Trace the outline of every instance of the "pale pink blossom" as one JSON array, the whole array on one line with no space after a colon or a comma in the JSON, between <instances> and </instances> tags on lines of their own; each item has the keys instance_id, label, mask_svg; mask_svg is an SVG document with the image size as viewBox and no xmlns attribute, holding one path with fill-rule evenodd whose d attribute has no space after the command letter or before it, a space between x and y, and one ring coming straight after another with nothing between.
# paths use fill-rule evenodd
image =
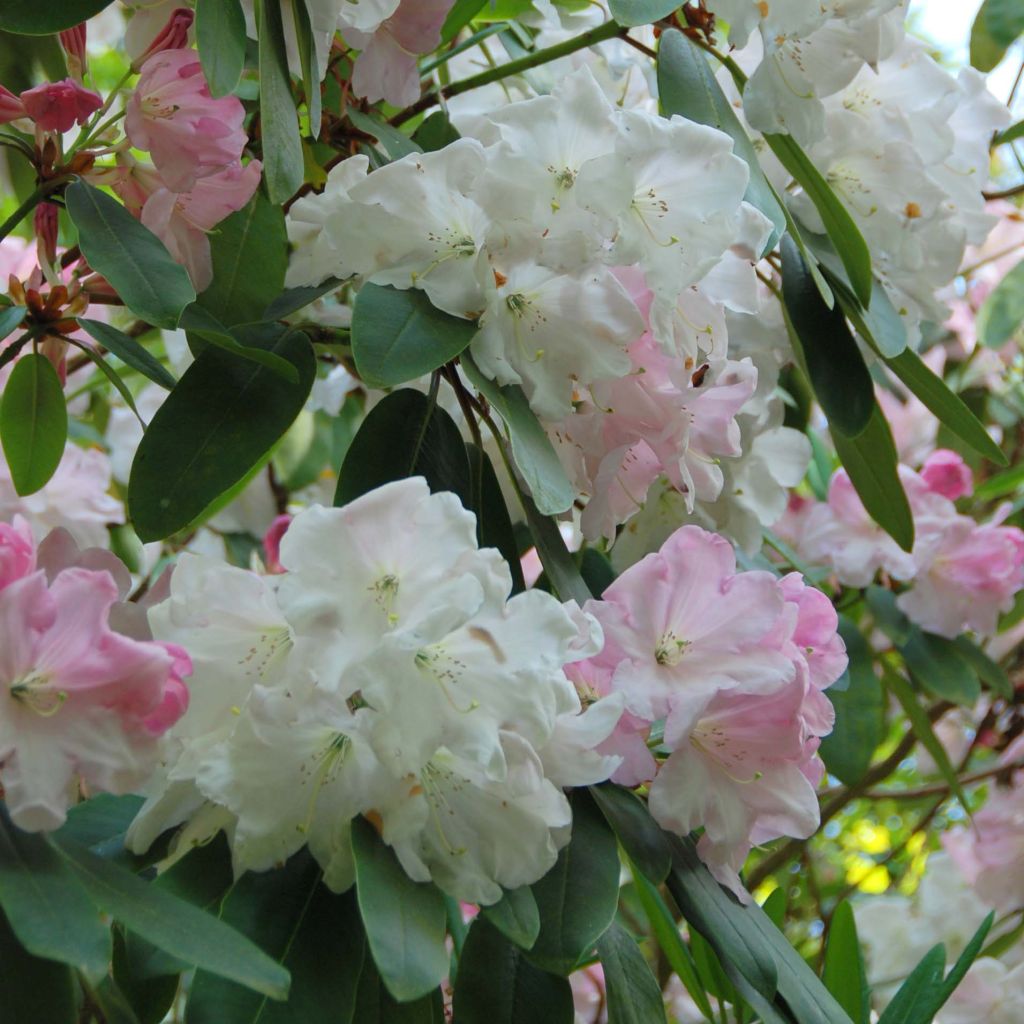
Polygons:
<instances>
[{"instance_id":1,"label":"pale pink blossom","mask_svg":"<svg viewBox=\"0 0 1024 1024\"><path fill-rule=\"evenodd\" d=\"M174 48L157 53L145 60L136 89L128 103L124 128L133 146L149 151L168 189L178 193L187 193L204 177L220 174L236 167L248 138L243 126L244 108L237 98L230 95L215 99L211 95L196 51Z\"/></svg>"},{"instance_id":2,"label":"pale pink blossom","mask_svg":"<svg viewBox=\"0 0 1024 1024\"><path fill-rule=\"evenodd\" d=\"M599 962L571 973L569 977L574 1007L574 1024L606 1024L608 1017L606 986L603 968Z\"/></svg>"},{"instance_id":3,"label":"pale pink blossom","mask_svg":"<svg viewBox=\"0 0 1024 1024\"><path fill-rule=\"evenodd\" d=\"M54 83L45 83L21 93L20 98L26 112L42 130L62 133L70 130L75 124L84 125L91 115L102 106L102 98L94 91L86 89L70 78Z\"/></svg>"},{"instance_id":4,"label":"pale pink blossom","mask_svg":"<svg viewBox=\"0 0 1024 1024\"><path fill-rule=\"evenodd\" d=\"M932 491L954 501L973 492L973 473L958 453L947 449L938 449L928 456L920 472L921 477Z\"/></svg>"},{"instance_id":5,"label":"pale pink blossom","mask_svg":"<svg viewBox=\"0 0 1024 1024\"><path fill-rule=\"evenodd\" d=\"M941 1024L1019 1024L1024 1018L1024 963L1018 963L1011 968L993 957L987 956L978 959L970 968L963 980L956 988L940 1015Z\"/></svg>"},{"instance_id":6,"label":"pale pink blossom","mask_svg":"<svg viewBox=\"0 0 1024 1024\"><path fill-rule=\"evenodd\" d=\"M26 521L21 516L15 516L12 524L0 521L0 590L34 571L35 567L35 549L31 529Z\"/></svg>"}]
</instances>

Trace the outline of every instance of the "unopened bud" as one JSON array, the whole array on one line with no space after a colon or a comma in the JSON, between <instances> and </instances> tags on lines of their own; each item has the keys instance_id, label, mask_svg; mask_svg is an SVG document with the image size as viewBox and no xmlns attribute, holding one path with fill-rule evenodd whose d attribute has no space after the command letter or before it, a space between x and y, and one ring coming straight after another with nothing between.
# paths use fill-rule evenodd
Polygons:
<instances>
[{"instance_id":1,"label":"unopened bud","mask_svg":"<svg viewBox=\"0 0 1024 1024\"><path fill-rule=\"evenodd\" d=\"M68 71L73 79L81 83L87 64L86 41L87 31L86 22L83 22L60 33L59 36L60 42L66 53Z\"/></svg>"},{"instance_id":2,"label":"unopened bud","mask_svg":"<svg viewBox=\"0 0 1024 1024\"><path fill-rule=\"evenodd\" d=\"M173 11L164 27L153 40L148 47L132 64L132 70L138 72L147 59L157 53L167 50L184 48L188 43L188 34L194 19L194 14L189 8L178 8Z\"/></svg>"},{"instance_id":3,"label":"unopened bud","mask_svg":"<svg viewBox=\"0 0 1024 1024\"><path fill-rule=\"evenodd\" d=\"M41 264L52 266L56 259L59 209L54 203L44 202L36 206L34 217L34 231L37 242L37 258Z\"/></svg>"},{"instance_id":4,"label":"unopened bud","mask_svg":"<svg viewBox=\"0 0 1024 1024\"><path fill-rule=\"evenodd\" d=\"M28 117L27 112L20 98L1 85L0 86L0 124L8 123L14 120Z\"/></svg>"}]
</instances>

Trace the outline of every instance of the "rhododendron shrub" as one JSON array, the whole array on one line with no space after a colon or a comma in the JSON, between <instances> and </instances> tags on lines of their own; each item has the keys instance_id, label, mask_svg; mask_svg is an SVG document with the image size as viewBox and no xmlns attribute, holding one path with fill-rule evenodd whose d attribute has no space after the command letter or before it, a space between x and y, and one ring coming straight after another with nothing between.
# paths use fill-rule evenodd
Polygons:
<instances>
[{"instance_id":1,"label":"rhododendron shrub","mask_svg":"<svg viewBox=\"0 0 1024 1024\"><path fill-rule=\"evenodd\" d=\"M0 1024L396 1023L1016 1024L1024 1012L1024 731L1021 641L1024 637L1024 284L1018 4L986 0L972 28L971 67L956 67L914 32L917 13L899 0L514 0L70 0L0 4L0 759Z\"/></svg>"}]
</instances>

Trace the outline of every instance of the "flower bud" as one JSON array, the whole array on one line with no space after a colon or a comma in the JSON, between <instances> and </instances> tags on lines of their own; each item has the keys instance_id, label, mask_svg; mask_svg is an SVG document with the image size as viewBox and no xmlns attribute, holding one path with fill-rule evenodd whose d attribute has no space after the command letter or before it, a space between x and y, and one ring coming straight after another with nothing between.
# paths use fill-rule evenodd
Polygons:
<instances>
[{"instance_id":1,"label":"flower bud","mask_svg":"<svg viewBox=\"0 0 1024 1024\"><path fill-rule=\"evenodd\" d=\"M0 84L0 125L28 116L27 112L21 99Z\"/></svg>"},{"instance_id":2,"label":"flower bud","mask_svg":"<svg viewBox=\"0 0 1024 1024\"><path fill-rule=\"evenodd\" d=\"M194 19L193 11L182 7L174 10L163 29L158 33L149 46L132 64L132 69L138 72L147 59L157 53L167 50L185 48L188 43L188 34Z\"/></svg>"},{"instance_id":3,"label":"flower bud","mask_svg":"<svg viewBox=\"0 0 1024 1024\"><path fill-rule=\"evenodd\" d=\"M21 93L21 100L27 113L42 130L62 133L70 130L75 124L83 125L93 113L102 106L102 98L96 93L83 87L68 77L61 82L46 83Z\"/></svg>"},{"instance_id":4,"label":"flower bud","mask_svg":"<svg viewBox=\"0 0 1024 1024\"><path fill-rule=\"evenodd\" d=\"M66 53L68 69L72 78L77 82L81 82L87 66L87 57L86 46L87 28L86 23L83 22L60 33L59 36L60 42Z\"/></svg>"},{"instance_id":5,"label":"flower bud","mask_svg":"<svg viewBox=\"0 0 1024 1024\"><path fill-rule=\"evenodd\" d=\"M34 217L34 231L37 241L38 261L43 265L51 265L55 262L58 236L58 223L59 209L54 203L44 202L36 206Z\"/></svg>"}]
</instances>

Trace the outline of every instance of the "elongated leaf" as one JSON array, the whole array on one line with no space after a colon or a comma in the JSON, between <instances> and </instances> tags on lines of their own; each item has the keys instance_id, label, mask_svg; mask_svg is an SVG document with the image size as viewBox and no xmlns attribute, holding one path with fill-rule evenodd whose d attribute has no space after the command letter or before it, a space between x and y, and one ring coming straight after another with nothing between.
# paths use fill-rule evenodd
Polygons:
<instances>
[{"instance_id":1,"label":"elongated leaf","mask_svg":"<svg viewBox=\"0 0 1024 1024\"><path fill-rule=\"evenodd\" d=\"M264 319L262 312L270 296L277 295L284 286L288 247L284 214L280 206L270 202L261 190L257 190L247 205L221 222L211 237L211 251L213 270L212 282L197 300L198 304L214 315L220 323L228 327Z\"/></svg>"},{"instance_id":2,"label":"elongated leaf","mask_svg":"<svg viewBox=\"0 0 1024 1024\"><path fill-rule=\"evenodd\" d=\"M993 693L1006 699L1012 701L1014 692L1014 685L1003 668L990 658L981 647L966 635L960 635L953 642L960 656L968 663L979 678Z\"/></svg>"},{"instance_id":3,"label":"elongated leaf","mask_svg":"<svg viewBox=\"0 0 1024 1024\"><path fill-rule=\"evenodd\" d=\"M50 1024L75 1024L79 1020L76 1003L76 987L73 972L68 966L51 960L38 958L28 953L13 932L4 914L0 911L0 990L3 994L0 1004L0 1024L24 1024L29 1021Z\"/></svg>"},{"instance_id":4,"label":"elongated leaf","mask_svg":"<svg viewBox=\"0 0 1024 1024\"><path fill-rule=\"evenodd\" d=\"M371 387L390 387L419 378L438 368L463 352L477 332L476 323L449 315L437 309L421 289L399 290L391 287L366 284L358 292L353 309L351 341L353 356L360 377Z\"/></svg>"},{"instance_id":5,"label":"elongated leaf","mask_svg":"<svg viewBox=\"0 0 1024 1024\"><path fill-rule=\"evenodd\" d=\"M375 138L391 160L397 160L414 153L422 152L420 146L411 138L379 117L370 115L350 107L346 112L349 119L358 129Z\"/></svg>"},{"instance_id":6,"label":"elongated leaf","mask_svg":"<svg viewBox=\"0 0 1024 1024\"><path fill-rule=\"evenodd\" d=\"M222 903L221 919L248 937L290 972L292 981L287 1002L271 1002L265 997L202 971L197 973L189 995L186 1024L336 1024L340 1020L351 1020L366 943L352 892L338 897L323 887L320 868L305 849L291 858L284 867L266 872L245 874L234 886Z\"/></svg>"},{"instance_id":7,"label":"elongated leaf","mask_svg":"<svg viewBox=\"0 0 1024 1024\"><path fill-rule=\"evenodd\" d=\"M213 97L224 96L232 92L238 83L244 66L246 43L246 29L244 15L240 0L197 0L195 20L196 39L203 71Z\"/></svg>"},{"instance_id":8,"label":"elongated leaf","mask_svg":"<svg viewBox=\"0 0 1024 1024\"><path fill-rule=\"evenodd\" d=\"M136 370L151 381L168 390L174 388L177 382L173 374L138 341L108 324L85 318L79 318L78 323L92 338L127 365Z\"/></svg>"},{"instance_id":9,"label":"elongated leaf","mask_svg":"<svg viewBox=\"0 0 1024 1024\"><path fill-rule=\"evenodd\" d=\"M914 351L908 348L895 358L886 359L887 365L917 398L949 429L977 452L999 465L1007 465L1007 458L989 434L984 425L958 396L948 388L944 381L929 368Z\"/></svg>"},{"instance_id":10,"label":"elongated leaf","mask_svg":"<svg viewBox=\"0 0 1024 1024\"><path fill-rule=\"evenodd\" d=\"M299 379L297 370L292 364L274 352L266 350L258 346L248 346L238 340L233 332L226 327L208 310L196 303L188 307L183 311L180 322L181 328L198 337L204 342L219 348L231 355L256 363L267 368L290 383L297 384Z\"/></svg>"},{"instance_id":11,"label":"elongated leaf","mask_svg":"<svg viewBox=\"0 0 1024 1024\"><path fill-rule=\"evenodd\" d=\"M403 389L391 393L371 410L349 447L340 471L334 504L340 506L383 484L422 474L433 492L451 491L457 494L466 508L470 506L471 485L465 445L455 423L446 412L418 391Z\"/></svg>"},{"instance_id":12,"label":"elongated leaf","mask_svg":"<svg viewBox=\"0 0 1024 1024\"><path fill-rule=\"evenodd\" d=\"M1024 261L1021 261L1006 275L985 299L976 317L976 327L979 339L986 345L997 348L1002 346L1014 336L1024 322Z\"/></svg>"},{"instance_id":13,"label":"elongated leaf","mask_svg":"<svg viewBox=\"0 0 1024 1024\"><path fill-rule=\"evenodd\" d=\"M980 500L987 501L1014 493L1020 487L1024 484L1024 461L1022 463L992 477L982 483L975 489L974 496Z\"/></svg>"},{"instance_id":14,"label":"elongated leaf","mask_svg":"<svg viewBox=\"0 0 1024 1024\"><path fill-rule=\"evenodd\" d=\"M611 783L605 783L599 786L590 787L590 792L631 861L653 884L661 884L667 876L671 865L671 852L666 835L653 819L642 801L630 791Z\"/></svg>"},{"instance_id":15,"label":"elongated leaf","mask_svg":"<svg viewBox=\"0 0 1024 1024\"><path fill-rule=\"evenodd\" d=\"M831 432L835 448L860 498L871 517L906 551L911 551L914 541L914 524L908 500L897 472L897 456L890 428L877 404L867 427L862 434L852 440L845 437L838 431Z\"/></svg>"},{"instance_id":16,"label":"elongated leaf","mask_svg":"<svg viewBox=\"0 0 1024 1024\"><path fill-rule=\"evenodd\" d=\"M24 319L27 312L27 307L23 306L13 305L0 310L0 341L6 339L21 323Z\"/></svg>"},{"instance_id":17,"label":"elongated leaf","mask_svg":"<svg viewBox=\"0 0 1024 1024\"><path fill-rule=\"evenodd\" d=\"M282 204L303 184L304 166L297 114L292 93L281 6L278 0L256 0L259 41L258 55L260 112L262 133L263 172L271 203Z\"/></svg>"},{"instance_id":18,"label":"elongated leaf","mask_svg":"<svg viewBox=\"0 0 1024 1024\"><path fill-rule=\"evenodd\" d=\"M295 32L303 78L303 86L309 117L311 133L314 139L319 137L322 113L322 102L317 54L309 7L309 0L297 0L292 5Z\"/></svg>"},{"instance_id":19,"label":"elongated leaf","mask_svg":"<svg viewBox=\"0 0 1024 1024\"><path fill-rule=\"evenodd\" d=\"M1002 45L1008 46L1013 44L1024 31L1024 8L1015 0L985 0L979 14L992 38Z\"/></svg>"},{"instance_id":20,"label":"elongated leaf","mask_svg":"<svg viewBox=\"0 0 1024 1024\"><path fill-rule=\"evenodd\" d=\"M870 1017L870 992L867 981L863 956L859 943L853 911L849 903L844 900L834 909L829 928L823 970L823 982L847 1013L855 1024L868 1024Z\"/></svg>"},{"instance_id":21,"label":"elongated leaf","mask_svg":"<svg viewBox=\"0 0 1024 1024\"><path fill-rule=\"evenodd\" d=\"M933 992L933 1000L929 1009L933 1017L948 1000L963 979L974 962L981 953L986 938L992 927L996 913L992 911L984 919L943 981L937 992ZM933 1018L928 1016L929 1021Z\"/></svg>"},{"instance_id":22,"label":"elongated leaf","mask_svg":"<svg viewBox=\"0 0 1024 1024\"><path fill-rule=\"evenodd\" d=\"M195 299L195 291L184 268L174 261L161 241L114 199L80 179L69 186L65 194L67 210L78 231L80 248L92 268L106 278L126 304L137 316L156 326L168 329L176 328L182 310Z\"/></svg>"},{"instance_id":23,"label":"elongated leaf","mask_svg":"<svg viewBox=\"0 0 1024 1024\"><path fill-rule=\"evenodd\" d=\"M104 847L122 837L143 804L143 798L133 795L114 796L110 794L100 793L70 808L65 824L54 833L58 837L68 839L90 848Z\"/></svg>"},{"instance_id":24,"label":"elongated leaf","mask_svg":"<svg viewBox=\"0 0 1024 1024\"><path fill-rule=\"evenodd\" d=\"M828 309L818 293L805 262L792 239L787 235L782 238L783 297L813 390L833 429L848 438L855 438L864 432L876 406L873 383L863 358L838 306Z\"/></svg>"},{"instance_id":25,"label":"elongated leaf","mask_svg":"<svg viewBox=\"0 0 1024 1024\"><path fill-rule=\"evenodd\" d=\"M898 646L907 642L916 628L899 608L896 602L896 596L892 591L872 583L865 591L865 599L879 629Z\"/></svg>"},{"instance_id":26,"label":"elongated leaf","mask_svg":"<svg viewBox=\"0 0 1024 1024\"><path fill-rule=\"evenodd\" d=\"M619 860L614 836L593 800L585 790L575 790L572 795L573 816L571 841L560 852L555 866L532 887L540 913L541 926L537 939L528 955L539 966L554 973L569 974L593 949L597 941L613 920L618 900Z\"/></svg>"},{"instance_id":27,"label":"elongated leaf","mask_svg":"<svg viewBox=\"0 0 1024 1024\"><path fill-rule=\"evenodd\" d=\"M257 466L302 410L315 376L315 360L306 336L274 324L236 329L248 345L264 347L292 363L299 375L299 385L292 385L264 367L212 348L201 353L155 416L138 449L129 482L129 508L136 531L144 541L170 536L201 516L207 508Z\"/></svg>"},{"instance_id":28,"label":"elongated leaf","mask_svg":"<svg viewBox=\"0 0 1024 1024\"><path fill-rule=\"evenodd\" d=\"M69 964L94 981L106 974L112 953L110 929L102 920L98 909L82 885L42 834L23 832L13 825L4 807L0 804L0 905L11 929L28 952L36 956Z\"/></svg>"},{"instance_id":29,"label":"elongated leaf","mask_svg":"<svg viewBox=\"0 0 1024 1024\"><path fill-rule=\"evenodd\" d=\"M572 993L567 979L546 972L535 966L485 918L479 918L472 923L460 962L453 1007L456 1020L463 1024L561 1024L572 1024L574 1017Z\"/></svg>"},{"instance_id":30,"label":"elongated leaf","mask_svg":"<svg viewBox=\"0 0 1024 1024\"><path fill-rule=\"evenodd\" d=\"M51 363L43 355L28 353L17 361L0 397L0 439L16 492L21 496L27 496L41 489L53 475L60 463L66 443L68 425L66 405L60 381Z\"/></svg>"},{"instance_id":31,"label":"elongated leaf","mask_svg":"<svg viewBox=\"0 0 1024 1024\"><path fill-rule=\"evenodd\" d=\"M522 495L522 501L529 528L546 575L556 593L563 601L574 600L581 606L593 596L565 542L557 525L549 516L542 515L529 495Z\"/></svg>"},{"instance_id":32,"label":"elongated leaf","mask_svg":"<svg viewBox=\"0 0 1024 1024\"><path fill-rule=\"evenodd\" d=\"M1024 120L1020 120L997 134L992 142L994 146L1008 143L1016 140L1024 136Z\"/></svg>"},{"instance_id":33,"label":"elongated leaf","mask_svg":"<svg viewBox=\"0 0 1024 1024\"><path fill-rule=\"evenodd\" d=\"M418 999L435 989L448 972L449 959L444 940L446 916L443 896L433 885L414 882L406 874L392 850L386 846L369 823L361 818L354 821L352 827L352 847L355 863L358 903L373 959L387 988L393 997L401 1002Z\"/></svg>"},{"instance_id":34,"label":"elongated leaf","mask_svg":"<svg viewBox=\"0 0 1024 1024\"><path fill-rule=\"evenodd\" d=\"M514 944L525 950L529 949L533 946L540 928L540 918L536 900L531 889L525 886L514 890L508 891L498 903L483 907L481 911L484 917L499 931Z\"/></svg>"},{"instance_id":35,"label":"elongated leaf","mask_svg":"<svg viewBox=\"0 0 1024 1024\"><path fill-rule=\"evenodd\" d=\"M835 724L831 733L822 740L820 753L829 771L848 786L858 782L871 763L874 752L884 737L884 699L881 683L874 671L872 652L857 625L841 615L839 622L839 631L845 643L849 661L849 687L844 691L829 690L829 697L835 709Z\"/></svg>"},{"instance_id":36,"label":"elongated leaf","mask_svg":"<svg viewBox=\"0 0 1024 1024\"><path fill-rule=\"evenodd\" d=\"M620 25L631 27L649 24L669 15L679 6L677 0L609 0L609 9L612 16Z\"/></svg>"},{"instance_id":37,"label":"elongated leaf","mask_svg":"<svg viewBox=\"0 0 1024 1024\"><path fill-rule=\"evenodd\" d=\"M287 996L289 980L287 971L268 957L247 939L220 921L69 841L63 839L56 846L95 904L127 927L163 950L189 964L203 965L204 969L278 999Z\"/></svg>"},{"instance_id":38,"label":"elongated leaf","mask_svg":"<svg viewBox=\"0 0 1024 1024\"><path fill-rule=\"evenodd\" d=\"M3 0L0 10L0 30L27 35L45 35L60 32L92 17L111 4L114 0L62 0L58 3L40 5L32 0Z\"/></svg>"},{"instance_id":39,"label":"elongated leaf","mask_svg":"<svg viewBox=\"0 0 1024 1024\"><path fill-rule=\"evenodd\" d=\"M970 63L974 68L986 73L994 69L1001 61L1006 54L1007 46L996 41L991 35L985 23L984 4L979 10L972 25L969 43L969 51Z\"/></svg>"},{"instance_id":40,"label":"elongated leaf","mask_svg":"<svg viewBox=\"0 0 1024 1024\"><path fill-rule=\"evenodd\" d=\"M498 549L508 564L513 584L513 593L518 593L526 588L512 524L499 481L491 461L485 452L474 444L466 444L466 450L470 468L471 490L471 508L477 516L477 536L480 547L492 547Z\"/></svg>"},{"instance_id":41,"label":"elongated leaf","mask_svg":"<svg viewBox=\"0 0 1024 1024\"><path fill-rule=\"evenodd\" d=\"M120 395L125 404L134 415L144 429L145 423L137 409L133 394L116 370L90 345L79 345L84 355L96 366Z\"/></svg>"},{"instance_id":42,"label":"elongated leaf","mask_svg":"<svg viewBox=\"0 0 1024 1024\"><path fill-rule=\"evenodd\" d=\"M447 16L442 28L441 42L445 46L454 39L465 26L488 4L490 0L456 0Z\"/></svg>"},{"instance_id":43,"label":"elongated leaf","mask_svg":"<svg viewBox=\"0 0 1024 1024\"><path fill-rule=\"evenodd\" d=\"M953 641L915 628L908 639L900 648L908 668L913 676L922 687L935 696L968 707L973 707L980 696L980 686L976 673Z\"/></svg>"},{"instance_id":44,"label":"elongated leaf","mask_svg":"<svg viewBox=\"0 0 1024 1024\"><path fill-rule=\"evenodd\" d=\"M922 1007L930 1004L933 992L937 991L942 981L945 963L945 947L940 944L930 949L903 983L879 1018L878 1024L923 1024L932 1018L922 1015Z\"/></svg>"},{"instance_id":45,"label":"elongated leaf","mask_svg":"<svg viewBox=\"0 0 1024 1024\"><path fill-rule=\"evenodd\" d=\"M870 253L864 239L851 216L825 179L791 136L770 133L764 135L765 140L786 169L801 186L816 208L828 235L841 258L855 295L864 307L869 307L872 293L872 274Z\"/></svg>"},{"instance_id":46,"label":"elongated leaf","mask_svg":"<svg viewBox=\"0 0 1024 1024\"><path fill-rule=\"evenodd\" d=\"M571 508L575 494L554 448L520 388L516 385L500 387L481 373L467 351L461 358L462 368L473 385L499 414L504 421L510 434L513 458L528 486L537 508L543 516L557 515Z\"/></svg>"},{"instance_id":47,"label":"elongated leaf","mask_svg":"<svg viewBox=\"0 0 1024 1024\"><path fill-rule=\"evenodd\" d=\"M318 286L298 287L286 290L272 300L263 312L260 319L267 320L277 320L288 316L302 309L324 295L337 290L343 282L335 278L329 278Z\"/></svg>"},{"instance_id":48,"label":"elongated leaf","mask_svg":"<svg viewBox=\"0 0 1024 1024\"><path fill-rule=\"evenodd\" d=\"M734 152L750 167L750 179L744 199L767 216L776 228L766 245L766 249L772 249L786 228L786 215L763 172L752 142L716 79L704 54L677 29L662 32L659 43L657 68L659 95L662 110L666 115L679 114L689 119L725 132L734 140ZM617 17L620 24L630 24Z\"/></svg>"},{"instance_id":49,"label":"elongated leaf","mask_svg":"<svg viewBox=\"0 0 1024 1024\"><path fill-rule=\"evenodd\" d=\"M608 1024L665 1024L666 1018L663 996L647 962L637 943L620 925L613 923L598 941L598 954L603 968L608 1008Z\"/></svg>"}]
</instances>

